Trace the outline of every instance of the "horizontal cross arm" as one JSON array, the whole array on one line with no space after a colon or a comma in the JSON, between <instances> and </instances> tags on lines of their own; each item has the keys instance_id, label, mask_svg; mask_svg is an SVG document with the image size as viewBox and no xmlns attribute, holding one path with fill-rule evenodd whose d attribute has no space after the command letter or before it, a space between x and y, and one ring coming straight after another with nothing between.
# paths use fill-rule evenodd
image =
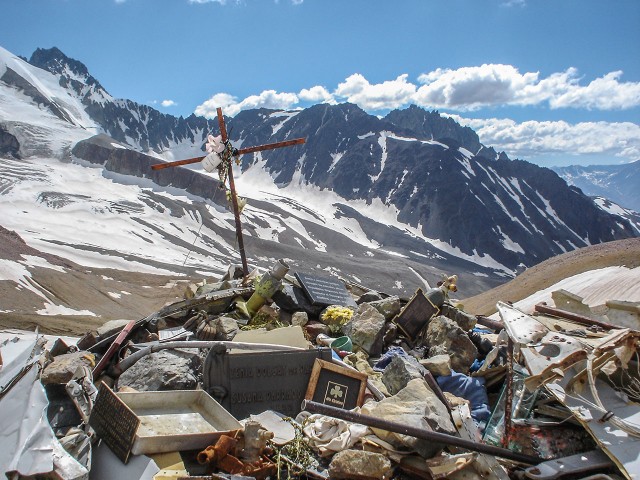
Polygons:
<instances>
[{"instance_id":1,"label":"horizontal cross arm","mask_svg":"<svg viewBox=\"0 0 640 480\"><path fill-rule=\"evenodd\" d=\"M297 139L284 141L252 147L243 148L238 150L236 154L239 155L261 151L268 150L300 144L304 144L307 140L304 138L299 138Z\"/></svg>"},{"instance_id":2,"label":"horizontal cross arm","mask_svg":"<svg viewBox=\"0 0 640 480\"><path fill-rule=\"evenodd\" d=\"M202 156L200 157L196 157L188 159L181 160L152 165L151 168L154 170L158 170L166 168L173 167L190 164L197 163L203 160L206 157Z\"/></svg>"},{"instance_id":3,"label":"horizontal cross arm","mask_svg":"<svg viewBox=\"0 0 640 480\"><path fill-rule=\"evenodd\" d=\"M233 152L234 156L249 153L268 150L300 144L304 144L306 141L305 137L296 139L278 142L252 147L243 148ZM180 160L152 165L152 170L156 170L201 162L205 157L203 156Z\"/></svg>"}]
</instances>

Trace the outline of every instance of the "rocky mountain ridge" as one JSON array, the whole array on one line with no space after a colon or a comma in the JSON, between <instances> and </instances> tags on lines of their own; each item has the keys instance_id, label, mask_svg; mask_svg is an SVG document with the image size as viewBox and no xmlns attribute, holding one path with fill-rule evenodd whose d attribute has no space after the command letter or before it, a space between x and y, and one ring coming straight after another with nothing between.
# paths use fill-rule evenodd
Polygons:
<instances>
[{"instance_id":1,"label":"rocky mountain ridge","mask_svg":"<svg viewBox=\"0 0 640 480\"><path fill-rule=\"evenodd\" d=\"M416 263L453 258L477 264L483 275L509 276L550 257L585 245L638 236L640 229L634 220L610 213L576 188L571 188L552 171L521 161L510 161L507 156L481 144L474 131L438 114L415 107L391 112L381 120L350 104L332 105L321 104L299 111L247 110L226 121L234 146L249 146L300 137L308 138L306 144L242 157L241 177L268 179L285 198L294 189L310 189L321 195L333 195L333 217L317 216L326 230L329 220L349 218L377 246ZM183 190L219 203L219 191L207 187L211 179L190 169L168 169L156 174L148 169L154 157L170 160L201 155L206 134L217 132L217 122L199 117L177 118L131 101L112 98L83 65L55 49L35 51L29 63L50 73L68 97L47 95L45 90L29 84L28 79L6 66L0 80L64 121L85 130L85 140L69 143L69 157L103 165L108 171L152 180L156 185ZM0 130L17 139L20 148L10 147L15 155L29 155L23 132L6 119L0 123ZM280 232L267 234L269 241L300 243L287 225ZM265 231L249 219L246 227L259 238ZM315 194L307 198L305 208L318 210ZM362 208L378 209L380 215L363 215ZM323 237L316 245L332 245L334 239ZM259 203L266 211L273 207L273 202ZM321 235L331 237L331 227ZM100 135L90 140L90 131Z\"/></svg>"},{"instance_id":2,"label":"rocky mountain ridge","mask_svg":"<svg viewBox=\"0 0 640 480\"><path fill-rule=\"evenodd\" d=\"M629 164L555 167L551 168L569 184L580 188L586 195L603 197L635 212L640 212L640 165L640 160Z\"/></svg>"}]
</instances>

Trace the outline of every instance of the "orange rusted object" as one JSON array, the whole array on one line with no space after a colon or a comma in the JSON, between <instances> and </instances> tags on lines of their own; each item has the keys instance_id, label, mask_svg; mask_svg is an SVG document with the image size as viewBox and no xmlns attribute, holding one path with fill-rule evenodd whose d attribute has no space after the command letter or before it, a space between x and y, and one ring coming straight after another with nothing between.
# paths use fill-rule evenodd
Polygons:
<instances>
[{"instance_id":1,"label":"orange rusted object","mask_svg":"<svg viewBox=\"0 0 640 480\"><path fill-rule=\"evenodd\" d=\"M208 464L211 469L217 469L230 474L234 475L238 474L255 478L258 480L263 480L277 473L277 466L265 455L259 454L254 461L242 460L238 458L244 451L242 444L247 442L239 441L233 437L222 435L215 444L198 453L197 460L202 465ZM268 450L266 446L262 450ZM265 437L262 434L260 438Z\"/></svg>"},{"instance_id":2,"label":"orange rusted object","mask_svg":"<svg viewBox=\"0 0 640 480\"><path fill-rule=\"evenodd\" d=\"M197 454L197 460L200 464L217 463L229 454L230 452L235 451L238 442L235 438L225 435L221 435L215 445L209 447Z\"/></svg>"}]
</instances>

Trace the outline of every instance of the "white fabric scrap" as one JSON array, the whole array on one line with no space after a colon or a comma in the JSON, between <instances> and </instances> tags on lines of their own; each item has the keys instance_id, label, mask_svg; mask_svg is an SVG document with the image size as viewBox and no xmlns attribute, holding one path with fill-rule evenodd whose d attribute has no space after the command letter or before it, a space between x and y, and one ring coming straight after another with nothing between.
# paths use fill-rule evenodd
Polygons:
<instances>
[{"instance_id":1,"label":"white fabric scrap","mask_svg":"<svg viewBox=\"0 0 640 480\"><path fill-rule=\"evenodd\" d=\"M317 414L307 416L309 412L302 412L296 419L297 422L303 425L303 431L309 441L310 446L318 450L321 456L327 456L340 451L350 448L367 435L371 435L372 431L368 427L363 425L350 423L342 420Z\"/></svg>"}]
</instances>

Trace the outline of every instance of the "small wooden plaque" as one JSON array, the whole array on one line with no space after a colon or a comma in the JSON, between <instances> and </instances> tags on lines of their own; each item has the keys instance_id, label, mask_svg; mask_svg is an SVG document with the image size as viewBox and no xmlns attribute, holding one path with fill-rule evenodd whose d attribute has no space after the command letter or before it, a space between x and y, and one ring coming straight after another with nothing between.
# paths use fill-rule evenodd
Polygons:
<instances>
[{"instance_id":1,"label":"small wooden plaque","mask_svg":"<svg viewBox=\"0 0 640 480\"><path fill-rule=\"evenodd\" d=\"M117 396L104 382L100 382L97 398L90 416L89 423L96 433L107 445L122 462L126 464L129 458L139 424L140 420L132 410L120 400Z\"/></svg>"},{"instance_id":2,"label":"small wooden plaque","mask_svg":"<svg viewBox=\"0 0 640 480\"><path fill-rule=\"evenodd\" d=\"M368 377L366 374L316 358L305 397L305 399L343 409L350 410L363 404L366 385Z\"/></svg>"},{"instance_id":3,"label":"small wooden plaque","mask_svg":"<svg viewBox=\"0 0 640 480\"><path fill-rule=\"evenodd\" d=\"M429 321L433 315L437 315L440 311L424 294L422 289L418 288L414 295L397 316L392 321L397 325L405 336L411 341L414 341L420 332Z\"/></svg>"}]
</instances>

